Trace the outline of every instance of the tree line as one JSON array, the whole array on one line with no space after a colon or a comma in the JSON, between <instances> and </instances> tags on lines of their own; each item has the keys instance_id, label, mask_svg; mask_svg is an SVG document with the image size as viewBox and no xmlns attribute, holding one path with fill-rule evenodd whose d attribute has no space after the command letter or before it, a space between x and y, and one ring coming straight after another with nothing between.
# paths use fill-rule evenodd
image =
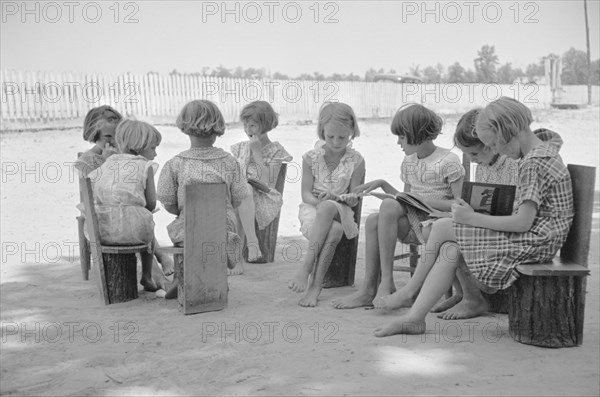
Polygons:
<instances>
[{"instance_id":1,"label":"tree line","mask_svg":"<svg viewBox=\"0 0 600 397\"><path fill-rule=\"evenodd\" d=\"M204 67L191 75L253 79L300 80L335 81L372 81L377 74L395 74L408 75L420 78L425 83L488 83L511 84L517 81L525 83L538 83L540 77L545 75L545 59L549 57L558 58L554 53L542 58L536 63L529 64L525 69L513 67L511 61L501 64L494 45L484 45L477 53L473 68L466 68L458 62L446 67L440 63L434 66L427 66L413 65L404 73L398 73L393 69L388 70L369 68L364 75L336 73L327 75L317 72L310 74L304 73L297 76L290 76L277 72L272 73L265 68L245 68L238 66L234 68L228 68L222 65L215 68ZM584 85L588 83L587 53L572 47L561 56L562 66L561 80L563 85ZM591 85L600 85L600 58L591 62ZM175 68L170 74L180 74Z\"/></svg>"}]
</instances>

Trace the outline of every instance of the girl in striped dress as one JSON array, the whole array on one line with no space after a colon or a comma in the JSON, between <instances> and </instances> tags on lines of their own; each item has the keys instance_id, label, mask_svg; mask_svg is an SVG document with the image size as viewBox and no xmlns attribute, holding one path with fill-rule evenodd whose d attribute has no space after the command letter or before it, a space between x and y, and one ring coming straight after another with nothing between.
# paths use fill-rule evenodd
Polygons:
<instances>
[{"instance_id":1,"label":"girl in striped dress","mask_svg":"<svg viewBox=\"0 0 600 397\"><path fill-rule=\"evenodd\" d=\"M417 334L424 333L426 329L425 316L451 284L457 269L463 272L463 277L469 277L474 288L465 288L463 299L454 308L475 313L485 311L486 303L480 291L491 293L507 288L517 279L516 265L522 263L532 263L551 260L566 239L573 218L573 206L571 182L567 168L558 153L557 145L543 140L549 137L555 142L560 142L557 134L545 130L541 137L529 128L532 120L531 110L513 98L503 97L487 105L479 115L476 122L476 132L479 139L494 152L519 160L519 205L516 213L506 216L493 216L477 213L464 201L452 205L452 218L442 219L436 222L427 242L426 251L438 255L418 295L408 312L390 323L375 330L376 337L404 333Z\"/></svg>"}]
</instances>

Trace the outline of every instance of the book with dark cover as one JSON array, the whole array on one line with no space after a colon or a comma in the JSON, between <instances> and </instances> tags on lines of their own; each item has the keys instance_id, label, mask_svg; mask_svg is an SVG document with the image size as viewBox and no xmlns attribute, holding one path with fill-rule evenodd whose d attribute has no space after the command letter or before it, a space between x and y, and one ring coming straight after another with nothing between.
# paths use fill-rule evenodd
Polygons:
<instances>
[{"instance_id":1,"label":"book with dark cover","mask_svg":"<svg viewBox=\"0 0 600 397\"><path fill-rule=\"evenodd\" d=\"M474 182L464 182L462 190L462 199L466 202L477 212L490 215L512 215L516 191L516 186L512 185L493 184Z\"/></svg>"}]
</instances>

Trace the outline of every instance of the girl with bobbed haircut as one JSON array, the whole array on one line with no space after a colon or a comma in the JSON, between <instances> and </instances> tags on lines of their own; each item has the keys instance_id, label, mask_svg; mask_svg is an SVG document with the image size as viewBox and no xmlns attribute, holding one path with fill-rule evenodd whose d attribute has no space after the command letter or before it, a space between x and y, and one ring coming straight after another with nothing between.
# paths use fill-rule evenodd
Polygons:
<instances>
[{"instance_id":1,"label":"girl with bobbed haircut","mask_svg":"<svg viewBox=\"0 0 600 397\"><path fill-rule=\"evenodd\" d=\"M176 124L179 129L184 133L191 136L205 137L209 137L214 135L221 136L225 133L225 122L222 113L213 102L206 100L193 100L185 105L177 117Z\"/></svg>"},{"instance_id":2,"label":"girl with bobbed haircut","mask_svg":"<svg viewBox=\"0 0 600 397\"><path fill-rule=\"evenodd\" d=\"M240 116L241 123L247 123L248 120L251 120L258 124L261 129L261 133L269 132L278 126L278 115L267 101L255 101L245 106L242 110Z\"/></svg>"},{"instance_id":3,"label":"girl with bobbed haircut","mask_svg":"<svg viewBox=\"0 0 600 397\"><path fill-rule=\"evenodd\" d=\"M84 120L83 139L94 144L100 137L100 132L103 126L107 123L117 124L124 118L119 112L110 106L105 105L90 109Z\"/></svg>"},{"instance_id":4,"label":"girl with bobbed haircut","mask_svg":"<svg viewBox=\"0 0 600 397\"><path fill-rule=\"evenodd\" d=\"M238 223L237 230L247 249L246 261L250 263L265 262L269 260L269 256L263 256L256 230L264 230L278 217L283 203L282 194L275 189L276 180L283 162L290 162L293 158L279 142L270 140L269 134L278 124L278 115L269 103L264 101L255 101L245 105L241 112L240 119L248 139L231 145L231 152L240 164L243 172L249 182L247 188L248 194L237 209ZM237 267L232 270L230 274L242 274L244 264L240 262ZM254 182L262 183L262 189L256 188Z\"/></svg>"},{"instance_id":5,"label":"girl with bobbed haircut","mask_svg":"<svg viewBox=\"0 0 600 397\"><path fill-rule=\"evenodd\" d=\"M320 107L317 129L318 138L325 141L324 132L324 128L327 123L332 122L339 124L348 128L352 131L350 138L350 140L359 136L360 136L360 131L358 125L356 116L352 108L348 105L344 103L334 102L326 102Z\"/></svg>"},{"instance_id":6,"label":"girl with bobbed haircut","mask_svg":"<svg viewBox=\"0 0 600 397\"><path fill-rule=\"evenodd\" d=\"M418 145L428 140L434 140L441 132L443 124L443 120L437 114L420 104L411 103L403 106L399 109L394 118L391 125L391 130L394 135L406 137L408 145Z\"/></svg>"},{"instance_id":7,"label":"girl with bobbed haircut","mask_svg":"<svg viewBox=\"0 0 600 397\"><path fill-rule=\"evenodd\" d=\"M159 146L162 139L161 135L155 127L147 123L141 121L130 119L125 119L117 126L116 133L116 140L120 153L130 153L138 155L146 149Z\"/></svg>"},{"instance_id":8,"label":"girl with bobbed haircut","mask_svg":"<svg viewBox=\"0 0 600 397\"><path fill-rule=\"evenodd\" d=\"M509 142L513 137L518 136L520 132L529 129L533 119L531 111L523 104L510 97L502 97L497 100L487 105L480 113L476 123L476 132L487 131L502 137L503 143Z\"/></svg>"}]
</instances>

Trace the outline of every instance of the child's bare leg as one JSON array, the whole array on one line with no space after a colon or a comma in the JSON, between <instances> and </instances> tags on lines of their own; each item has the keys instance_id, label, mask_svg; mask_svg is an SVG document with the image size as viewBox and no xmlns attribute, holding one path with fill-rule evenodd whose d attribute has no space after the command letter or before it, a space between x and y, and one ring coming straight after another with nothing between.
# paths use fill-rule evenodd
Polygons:
<instances>
[{"instance_id":1,"label":"child's bare leg","mask_svg":"<svg viewBox=\"0 0 600 397\"><path fill-rule=\"evenodd\" d=\"M341 224L335 220L331 226L324 243L324 245L318 257L316 266L312 273L309 287L304 297L299 302L299 306L310 307L314 307L317 305L318 297L321 291L324 278L333 258L337 246L342 237L343 231Z\"/></svg>"},{"instance_id":2,"label":"child's bare leg","mask_svg":"<svg viewBox=\"0 0 600 397\"><path fill-rule=\"evenodd\" d=\"M154 259L153 253L149 253L145 251L140 253L142 269L142 274L140 283L144 288L145 291L154 292L158 290L158 288L152 278L152 267Z\"/></svg>"},{"instance_id":3,"label":"child's bare leg","mask_svg":"<svg viewBox=\"0 0 600 397\"><path fill-rule=\"evenodd\" d=\"M476 317L483 314L488 311L489 307L487 300L483 297L479 288L473 281L471 275L467 274L459 268L456 274L463 288L463 296L461 301L443 313L439 314L438 317L448 320L451 319L466 319Z\"/></svg>"},{"instance_id":4,"label":"child's bare leg","mask_svg":"<svg viewBox=\"0 0 600 397\"><path fill-rule=\"evenodd\" d=\"M462 300L463 296L463 292L458 276L455 276L453 283L454 293L451 297L441 302L433 307L431 311L433 313L438 313L443 312L449 309L457 304ZM457 270L457 275L459 272Z\"/></svg>"},{"instance_id":5,"label":"child's bare leg","mask_svg":"<svg viewBox=\"0 0 600 397\"><path fill-rule=\"evenodd\" d=\"M379 282L380 270L380 266L379 245L377 232L379 219L379 214L375 213L368 216L365 225L366 243L365 276L363 282L355 293L344 297L332 300L333 307L339 309L347 309L359 307L371 306L377 291L377 287Z\"/></svg>"},{"instance_id":6,"label":"child's bare leg","mask_svg":"<svg viewBox=\"0 0 600 397\"><path fill-rule=\"evenodd\" d=\"M153 242L153 246L155 250L154 254L158 262L161 265L162 271L166 277L173 275L174 271L174 263L170 255L160 250L158 243L155 238Z\"/></svg>"},{"instance_id":7,"label":"child's bare leg","mask_svg":"<svg viewBox=\"0 0 600 397\"><path fill-rule=\"evenodd\" d=\"M316 261L322 249L327 236L331 228L334 218L338 213L337 207L331 202L324 201L319 204L316 211L316 217L310 233L308 249L304 259L302 267L297 271L294 277L289 284L289 288L296 292L302 292L306 290L308 282L309 276L312 272Z\"/></svg>"},{"instance_id":8,"label":"child's bare leg","mask_svg":"<svg viewBox=\"0 0 600 397\"><path fill-rule=\"evenodd\" d=\"M243 231L243 227L241 223L240 217L238 211L236 218L236 229L237 233L240 238L240 245L238 253L239 253L238 260L233 268L230 268L228 260L228 266L227 270L228 276L232 276L239 275L244 273L244 268L242 258L242 250L244 246L245 242L245 236Z\"/></svg>"},{"instance_id":9,"label":"child's bare leg","mask_svg":"<svg viewBox=\"0 0 600 397\"><path fill-rule=\"evenodd\" d=\"M410 229L410 224L405 216L406 211L402 205L393 199L384 199L380 207L378 229L379 253L380 257L381 279L374 302L383 297L394 293L396 290L393 278L393 258L398 237L402 237L407 234ZM398 233L404 233L399 236Z\"/></svg>"},{"instance_id":10,"label":"child's bare leg","mask_svg":"<svg viewBox=\"0 0 600 397\"><path fill-rule=\"evenodd\" d=\"M417 334L424 333L426 328L425 317L434 305L447 290L451 286L457 267L458 260L460 260L460 252L456 243L446 243L441 247L440 252L419 293L414 303L408 312L397 319L384 326L378 328L373 332L376 336L380 337L398 334Z\"/></svg>"},{"instance_id":11,"label":"child's bare leg","mask_svg":"<svg viewBox=\"0 0 600 397\"><path fill-rule=\"evenodd\" d=\"M237 209L240 220L246 240L246 244L248 248L248 262L253 262L262 256L260 249L258 240L255 229L255 205L253 197L253 188L248 184L248 194Z\"/></svg>"},{"instance_id":12,"label":"child's bare leg","mask_svg":"<svg viewBox=\"0 0 600 397\"><path fill-rule=\"evenodd\" d=\"M403 307L410 307L428 275L438 256L440 246L447 241L454 241L455 239L452 227L452 220L448 218L438 220L434 223L424 248L421 253L420 259L413 275L405 286L393 294L374 301L375 307L386 309L395 309Z\"/></svg>"}]
</instances>

